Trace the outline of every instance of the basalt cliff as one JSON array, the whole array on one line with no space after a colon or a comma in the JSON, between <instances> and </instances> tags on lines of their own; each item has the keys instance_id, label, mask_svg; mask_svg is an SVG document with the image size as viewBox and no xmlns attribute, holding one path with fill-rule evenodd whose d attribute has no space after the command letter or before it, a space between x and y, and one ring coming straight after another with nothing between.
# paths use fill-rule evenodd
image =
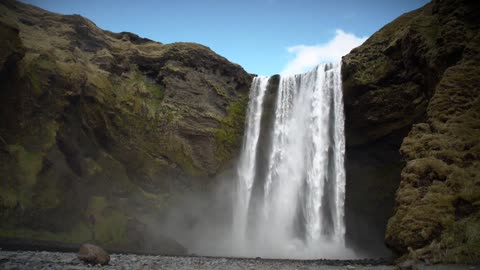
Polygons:
<instances>
[{"instance_id":1,"label":"basalt cliff","mask_svg":"<svg viewBox=\"0 0 480 270\"><path fill-rule=\"evenodd\" d=\"M372 228L384 228L387 220L385 239L387 245L398 253L410 258L434 262L461 262L478 263L480 256L480 70L480 2L465 0L435 0L421 8L403 15L384 27L342 59L342 71L345 101L347 153L347 217L351 238L361 243L369 240L361 237Z\"/></svg>"},{"instance_id":2,"label":"basalt cliff","mask_svg":"<svg viewBox=\"0 0 480 270\"><path fill-rule=\"evenodd\" d=\"M243 135L250 86L253 76L206 47L192 43L162 44L127 32L117 33L101 30L90 21L78 15L59 15L14 1L1 1L0 7L0 153L0 241L22 240L72 244L92 241L115 250L161 253L182 253L186 250L173 239L157 233L154 225L165 219L164 212L183 193L208 189L219 175L228 174L238 155ZM473 0L435 0L421 8L403 15L384 27L342 59L342 75L345 107L346 163L346 218L347 242L365 256L389 255L385 245L401 257L440 263L480 263L480 53L480 2ZM277 75L268 91L274 94ZM272 100L266 100L266 106L274 106Z\"/></svg>"},{"instance_id":3,"label":"basalt cliff","mask_svg":"<svg viewBox=\"0 0 480 270\"><path fill-rule=\"evenodd\" d=\"M246 105L252 76L239 66L216 54L207 47L191 43L161 44L130 33L113 33L99 29L94 23L78 15L59 15L28 5L11 1L1 1L0 9L0 149L0 238L38 240L65 243L79 243L89 240L117 250L175 253L182 252L182 248L174 241L156 233L155 229L148 226L162 220L162 211L179 194L192 189L205 189L219 172L228 170L241 143Z\"/></svg>"}]
</instances>

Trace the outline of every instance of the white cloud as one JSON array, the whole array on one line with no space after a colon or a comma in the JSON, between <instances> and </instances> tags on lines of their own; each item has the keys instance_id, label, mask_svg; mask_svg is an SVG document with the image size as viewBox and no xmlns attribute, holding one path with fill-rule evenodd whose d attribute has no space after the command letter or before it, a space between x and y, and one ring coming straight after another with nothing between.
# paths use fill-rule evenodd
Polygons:
<instances>
[{"instance_id":1,"label":"white cloud","mask_svg":"<svg viewBox=\"0 0 480 270\"><path fill-rule=\"evenodd\" d=\"M325 43L311 46L305 45L298 45L287 48L288 52L295 55L294 59L288 62L281 73L284 74L296 74L305 72L311 69L315 66L321 63L340 61L341 57L349 53L349 51L363 43L368 37L358 37L351 33L347 33L342 30L338 29L333 39Z\"/></svg>"}]
</instances>

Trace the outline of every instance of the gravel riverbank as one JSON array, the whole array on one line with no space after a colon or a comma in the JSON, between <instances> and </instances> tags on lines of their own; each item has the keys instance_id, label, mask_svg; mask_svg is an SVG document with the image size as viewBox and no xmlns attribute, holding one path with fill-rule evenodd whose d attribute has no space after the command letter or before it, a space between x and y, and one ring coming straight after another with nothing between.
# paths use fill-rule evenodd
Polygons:
<instances>
[{"instance_id":1,"label":"gravel riverbank","mask_svg":"<svg viewBox=\"0 0 480 270\"><path fill-rule=\"evenodd\" d=\"M311 270L315 269L320 270L339 270L343 269L354 270L364 270L368 269L377 270L391 270L396 269L395 266L387 265L379 265L381 261L372 260L350 261L314 260L307 261L297 260L281 260L259 259L235 258L195 257L165 256L154 256L123 254L112 254L110 263L106 266L94 266L86 265L78 259L76 253L53 252L41 251L0 251L0 269L11 270L29 270L34 269L51 270L64 269L68 270L101 269L105 270L122 269L128 270L133 269L143 270L156 269L169 269L190 270L197 269L201 270L214 269L249 270L255 269L266 270L282 270L286 269ZM470 270L475 269L480 269L480 267L424 266L418 269L440 269L445 270L450 269L454 270L466 269Z\"/></svg>"}]
</instances>

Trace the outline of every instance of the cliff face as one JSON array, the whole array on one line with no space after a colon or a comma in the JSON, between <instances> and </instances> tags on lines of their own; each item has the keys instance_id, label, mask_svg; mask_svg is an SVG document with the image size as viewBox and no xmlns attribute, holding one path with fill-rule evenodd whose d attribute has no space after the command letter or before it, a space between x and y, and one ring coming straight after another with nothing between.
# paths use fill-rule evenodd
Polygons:
<instances>
[{"instance_id":1,"label":"cliff face","mask_svg":"<svg viewBox=\"0 0 480 270\"><path fill-rule=\"evenodd\" d=\"M348 183L352 186L369 186L363 195L351 190L351 202L356 199L364 207L382 207L375 225L386 217L389 209L381 204L389 200L375 197L381 189L391 192L400 183L395 196L395 206L386 231L386 244L402 255L437 262L461 262L478 263L480 255L480 71L478 64L480 57L480 5L478 1L458 0L438 0L400 17L377 32L362 45L343 58L343 73L345 97ZM373 210L363 210L367 214ZM360 200L362 196L368 203ZM396 154L399 149L401 156Z\"/></svg>"},{"instance_id":2,"label":"cliff face","mask_svg":"<svg viewBox=\"0 0 480 270\"><path fill-rule=\"evenodd\" d=\"M230 165L240 144L251 77L240 67L217 55L207 47L191 43L162 44L127 33L113 33L101 30L88 20L78 15L58 15L27 5L11 1L2 1L0 7L0 171L0 238L8 237L74 243L93 240L110 248L155 252L181 252L177 244L162 237L148 234L151 219L162 221L161 213L172 197L188 188L204 188L210 179Z\"/></svg>"}]
</instances>

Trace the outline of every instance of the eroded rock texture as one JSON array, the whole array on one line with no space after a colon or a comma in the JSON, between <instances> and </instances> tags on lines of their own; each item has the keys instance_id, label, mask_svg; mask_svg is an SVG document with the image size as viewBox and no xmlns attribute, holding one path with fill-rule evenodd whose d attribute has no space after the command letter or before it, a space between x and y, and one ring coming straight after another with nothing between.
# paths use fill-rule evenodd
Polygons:
<instances>
[{"instance_id":1,"label":"eroded rock texture","mask_svg":"<svg viewBox=\"0 0 480 270\"><path fill-rule=\"evenodd\" d=\"M153 221L162 222L162 211L173 197L184 189L203 188L209 184L208 180L230 165L241 142L251 76L239 66L216 54L207 47L191 43L162 44L127 33L113 33L99 29L90 21L78 15L59 15L14 1L1 1L0 7L0 171L0 237L73 243L92 241L119 250L177 253L185 251L176 242L162 236L148 233Z\"/></svg>"},{"instance_id":2,"label":"eroded rock texture","mask_svg":"<svg viewBox=\"0 0 480 270\"><path fill-rule=\"evenodd\" d=\"M371 204L361 203L359 189L351 189L350 203L368 215L378 216L378 223L387 216L388 208L378 195L391 193L400 181L400 186L396 192L394 212L388 223L386 234L386 244L401 254L436 262L461 262L478 263L480 258L480 73L478 66L480 58L480 5L478 1L458 0L437 0L415 11L403 15L377 32L362 45L343 58L343 74L345 95L347 150L348 185L363 187L363 197ZM395 153L400 148L401 157Z\"/></svg>"}]
</instances>

